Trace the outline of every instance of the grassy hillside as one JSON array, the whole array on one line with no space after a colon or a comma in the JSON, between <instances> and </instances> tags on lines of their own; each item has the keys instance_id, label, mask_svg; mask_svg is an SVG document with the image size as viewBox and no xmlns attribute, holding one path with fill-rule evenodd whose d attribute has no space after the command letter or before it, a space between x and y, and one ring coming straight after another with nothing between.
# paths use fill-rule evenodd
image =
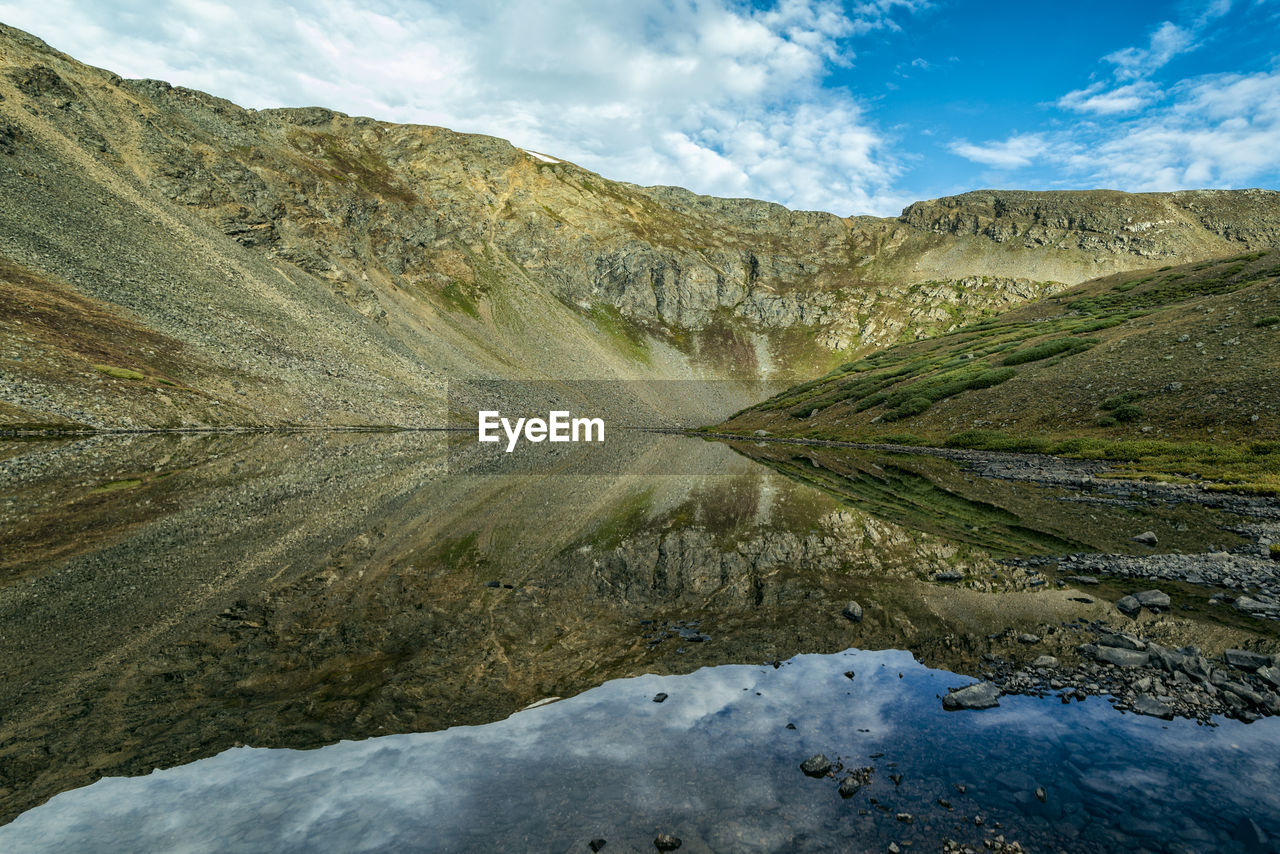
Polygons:
<instances>
[{"instance_id":1,"label":"grassy hillside","mask_svg":"<svg viewBox=\"0 0 1280 854\"><path fill-rule=\"evenodd\" d=\"M929 340L892 347L847 364L734 416L717 430L752 435L761 429L775 435L818 439L1036 451L1130 461L1137 470L1218 480L1222 488L1280 494L1280 252L1268 249L1197 264L1164 267L1106 277Z\"/></svg>"}]
</instances>

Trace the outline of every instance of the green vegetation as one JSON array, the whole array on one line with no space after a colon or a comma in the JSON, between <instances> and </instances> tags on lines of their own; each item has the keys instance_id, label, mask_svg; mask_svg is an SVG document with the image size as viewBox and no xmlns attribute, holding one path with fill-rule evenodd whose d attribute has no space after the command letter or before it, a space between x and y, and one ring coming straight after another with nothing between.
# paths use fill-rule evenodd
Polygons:
<instances>
[{"instance_id":1,"label":"green vegetation","mask_svg":"<svg viewBox=\"0 0 1280 854\"><path fill-rule=\"evenodd\" d=\"M1271 544L1269 550L1271 559L1273 560L1280 561L1280 544Z\"/></svg>"},{"instance_id":2,"label":"green vegetation","mask_svg":"<svg viewBox=\"0 0 1280 854\"><path fill-rule=\"evenodd\" d=\"M130 369L106 365L94 364L94 369L109 376L121 379L138 380L142 380L146 379L146 375L138 371Z\"/></svg>"},{"instance_id":3,"label":"green vegetation","mask_svg":"<svg viewBox=\"0 0 1280 854\"><path fill-rule=\"evenodd\" d=\"M615 349L636 361L650 365L651 357L650 342L642 329L623 315L619 310L610 304L599 303L592 306L587 312L589 318L599 332L611 341Z\"/></svg>"},{"instance_id":4,"label":"green vegetation","mask_svg":"<svg viewBox=\"0 0 1280 854\"><path fill-rule=\"evenodd\" d=\"M1060 338L1040 342L1032 346L1014 353L1004 359L1002 364L1009 366L1022 364L1049 358L1053 356L1064 354L1070 355L1075 353L1082 352L1099 343L1099 339L1087 339Z\"/></svg>"},{"instance_id":5,"label":"green vegetation","mask_svg":"<svg viewBox=\"0 0 1280 854\"><path fill-rule=\"evenodd\" d=\"M478 532L473 532L461 537L446 539L441 543L436 552L436 556L439 563L449 570L478 568L484 562L483 557L477 546Z\"/></svg>"},{"instance_id":6,"label":"green vegetation","mask_svg":"<svg viewBox=\"0 0 1280 854\"><path fill-rule=\"evenodd\" d=\"M643 526L648 517L652 503L652 488L631 495L617 505L612 512L595 526L590 538L590 543L593 547L605 550L614 549Z\"/></svg>"},{"instance_id":7,"label":"green vegetation","mask_svg":"<svg viewBox=\"0 0 1280 854\"><path fill-rule=\"evenodd\" d=\"M297 150L314 158L308 165L332 181L353 184L372 195L394 199L408 204L418 199L413 192L399 185L391 168L381 156L363 145L355 145L329 134L297 130L290 133L290 142Z\"/></svg>"},{"instance_id":8,"label":"green vegetation","mask_svg":"<svg viewBox=\"0 0 1280 854\"><path fill-rule=\"evenodd\" d=\"M1255 327L1264 328L1280 324L1280 315L1274 315L1258 319L1254 324Z\"/></svg>"},{"instance_id":9,"label":"green vegetation","mask_svg":"<svg viewBox=\"0 0 1280 854\"><path fill-rule=\"evenodd\" d=\"M143 479L122 479L124 480L111 481L91 488L89 492L96 493L112 492L134 488L143 484Z\"/></svg>"},{"instance_id":10,"label":"green vegetation","mask_svg":"<svg viewBox=\"0 0 1280 854\"><path fill-rule=\"evenodd\" d=\"M455 280L446 285L440 292L447 304L454 309L474 318L480 318L480 313L476 301L477 296L475 289Z\"/></svg>"}]
</instances>

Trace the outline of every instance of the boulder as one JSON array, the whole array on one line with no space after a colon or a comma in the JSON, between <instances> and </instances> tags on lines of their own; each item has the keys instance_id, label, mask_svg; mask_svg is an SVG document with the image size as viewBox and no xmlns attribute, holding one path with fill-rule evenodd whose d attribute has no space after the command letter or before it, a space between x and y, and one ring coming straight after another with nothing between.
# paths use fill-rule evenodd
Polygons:
<instances>
[{"instance_id":1,"label":"boulder","mask_svg":"<svg viewBox=\"0 0 1280 854\"><path fill-rule=\"evenodd\" d=\"M1271 656L1245 650L1235 649L1227 649L1224 654L1224 659L1231 667L1242 670L1254 671L1272 664Z\"/></svg>"},{"instance_id":2,"label":"boulder","mask_svg":"<svg viewBox=\"0 0 1280 854\"><path fill-rule=\"evenodd\" d=\"M951 690L943 699L943 708L949 710L979 710L999 706L998 699L1001 693L999 687L993 683L985 681L958 689Z\"/></svg>"},{"instance_id":3,"label":"boulder","mask_svg":"<svg viewBox=\"0 0 1280 854\"><path fill-rule=\"evenodd\" d=\"M1167 608L1170 604L1170 597L1162 591L1158 590L1150 590L1140 592L1133 595L1142 606L1150 608Z\"/></svg>"}]
</instances>

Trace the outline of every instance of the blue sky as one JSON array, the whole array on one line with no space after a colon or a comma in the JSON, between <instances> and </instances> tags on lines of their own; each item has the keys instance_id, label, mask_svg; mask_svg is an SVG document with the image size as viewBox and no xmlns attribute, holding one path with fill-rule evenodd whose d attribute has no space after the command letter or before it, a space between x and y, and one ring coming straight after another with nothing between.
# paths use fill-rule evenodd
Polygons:
<instances>
[{"instance_id":1,"label":"blue sky","mask_svg":"<svg viewBox=\"0 0 1280 854\"><path fill-rule=\"evenodd\" d=\"M215 93L249 107L324 105L350 113L498 135L530 149L568 159L621 181L680 184L705 193L763 198L802 208L893 215L910 201L979 188L1111 188L1140 191L1203 187L1280 187L1280 0L1203 0L1157 3L1080 0L1070 3L938 0L782 0L747 3L736 0L544 0L537 2L390 0L255 3L226 0L0 0L0 20L32 32L75 57L131 77L154 77Z\"/></svg>"}]
</instances>

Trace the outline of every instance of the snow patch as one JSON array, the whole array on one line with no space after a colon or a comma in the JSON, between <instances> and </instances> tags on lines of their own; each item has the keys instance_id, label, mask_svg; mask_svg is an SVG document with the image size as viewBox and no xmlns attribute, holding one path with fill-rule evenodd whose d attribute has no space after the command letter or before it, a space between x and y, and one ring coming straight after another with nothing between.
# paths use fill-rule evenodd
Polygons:
<instances>
[{"instance_id":1,"label":"snow patch","mask_svg":"<svg viewBox=\"0 0 1280 854\"><path fill-rule=\"evenodd\" d=\"M540 153L529 150L520 149L530 156L538 160L546 163L557 164L562 162L562 161Z\"/></svg>"}]
</instances>

